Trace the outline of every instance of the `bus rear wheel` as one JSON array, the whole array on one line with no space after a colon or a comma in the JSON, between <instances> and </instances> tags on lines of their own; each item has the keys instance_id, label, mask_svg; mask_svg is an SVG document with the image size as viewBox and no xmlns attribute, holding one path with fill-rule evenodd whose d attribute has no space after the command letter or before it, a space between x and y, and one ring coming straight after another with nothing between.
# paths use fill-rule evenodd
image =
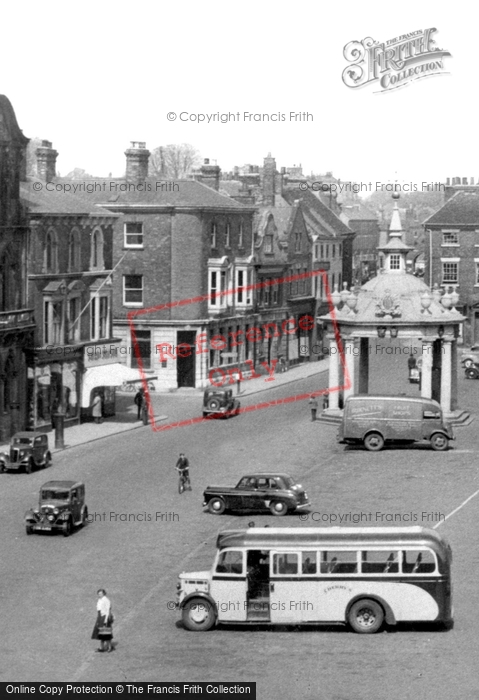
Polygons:
<instances>
[{"instance_id":1,"label":"bus rear wheel","mask_svg":"<svg viewBox=\"0 0 479 700\"><path fill-rule=\"evenodd\" d=\"M376 601L369 599L363 599L355 602L351 607L348 614L348 621L353 631L362 634L372 634L378 632L382 626L384 621L384 613L382 608Z\"/></svg>"},{"instance_id":2,"label":"bus rear wheel","mask_svg":"<svg viewBox=\"0 0 479 700\"><path fill-rule=\"evenodd\" d=\"M186 603L182 611L182 620L185 627L191 631L206 631L210 629L215 625L216 619L215 613L213 607L210 602L202 598L193 598Z\"/></svg>"}]
</instances>

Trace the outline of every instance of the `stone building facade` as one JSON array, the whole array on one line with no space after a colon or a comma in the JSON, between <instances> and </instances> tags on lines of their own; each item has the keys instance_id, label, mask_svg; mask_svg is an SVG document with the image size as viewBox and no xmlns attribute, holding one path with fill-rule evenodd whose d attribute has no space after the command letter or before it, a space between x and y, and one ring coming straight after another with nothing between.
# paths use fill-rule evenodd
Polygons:
<instances>
[{"instance_id":1,"label":"stone building facade","mask_svg":"<svg viewBox=\"0 0 479 700\"><path fill-rule=\"evenodd\" d=\"M2 95L0 99L0 442L8 440L12 434L28 426L31 407L27 387L35 323L33 313L27 301L27 280L28 224L26 211L20 196L20 182L26 178L26 149L28 141L19 128L13 108L8 98Z\"/></svg>"}]
</instances>

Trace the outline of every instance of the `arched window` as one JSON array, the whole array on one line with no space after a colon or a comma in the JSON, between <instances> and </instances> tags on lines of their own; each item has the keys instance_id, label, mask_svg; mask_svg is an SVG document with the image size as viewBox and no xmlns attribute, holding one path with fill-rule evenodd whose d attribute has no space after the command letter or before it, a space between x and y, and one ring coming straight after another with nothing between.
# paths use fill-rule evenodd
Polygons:
<instances>
[{"instance_id":1,"label":"arched window","mask_svg":"<svg viewBox=\"0 0 479 700\"><path fill-rule=\"evenodd\" d=\"M94 270L100 270L104 269L103 250L103 235L102 230L98 227L93 231L91 239L91 262L90 267Z\"/></svg>"},{"instance_id":2,"label":"arched window","mask_svg":"<svg viewBox=\"0 0 479 700\"><path fill-rule=\"evenodd\" d=\"M47 233L45 245L45 255L44 262L45 272L56 273L58 272L58 251L57 240L55 232L52 228Z\"/></svg>"},{"instance_id":3,"label":"arched window","mask_svg":"<svg viewBox=\"0 0 479 700\"><path fill-rule=\"evenodd\" d=\"M80 271L80 233L77 229L73 229L70 233L69 239L68 250L68 272L75 272Z\"/></svg>"}]
</instances>

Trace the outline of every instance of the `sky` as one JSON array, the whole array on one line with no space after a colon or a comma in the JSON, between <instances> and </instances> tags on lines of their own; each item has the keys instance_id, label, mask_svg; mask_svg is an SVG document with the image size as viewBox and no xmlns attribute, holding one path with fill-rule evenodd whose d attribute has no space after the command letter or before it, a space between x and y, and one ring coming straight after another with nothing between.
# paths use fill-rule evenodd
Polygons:
<instances>
[{"instance_id":1,"label":"sky","mask_svg":"<svg viewBox=\"0 0 479 700\"><path fill-rule=\"evenodd\" d=\"M216 0L171 2L157 1L68 3L47 0L12 3L3 8L4 29L0 50L3 68L0 83L0 92L10 99L24 135L50 140L58 152L57 169L62 176L77 167L99 176L121 176L125 169L125 152L131 141L144 141L149 149L172 143L189 143L225 171L246 163L260 164L270 151L279 168L302 164L304 174L332 171L335 177L375 186L397 181L420 191L424 183L444 182L446 177L479 177L477 126L477 31L472 3L432 1L391 3L325 2L305 0L300 3ZM402 87L385 91L378 80L354 89L343 83L342 72L352 66L342 53L347 44L370 37L381 44L400 36L435 27L434 46L452 54L443 58L443 74L418 79ZM239 114L238 120L199 122L196 116L217 114ZM246 119L244 113L286 117L277 121ZM311 115L308 120L290 119L290 113Z\"/></svg>"}]
</instances>

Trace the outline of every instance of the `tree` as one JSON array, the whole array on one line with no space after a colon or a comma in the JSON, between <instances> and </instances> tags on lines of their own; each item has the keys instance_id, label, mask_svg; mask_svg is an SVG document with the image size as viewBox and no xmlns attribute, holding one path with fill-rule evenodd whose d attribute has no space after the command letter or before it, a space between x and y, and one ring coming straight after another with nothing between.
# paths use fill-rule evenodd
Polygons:
<instances>
[{"instance_id":1,"label":"tree","mask_svg":"<svg viewBox=\"0 0 479 700\"><path fill-rule=\"evenodd\" d=\"M79 168L75 168L65 176L67 179L76 180L84 180L93 179L93 176L85 171L84 169Z\"/></svg>"},{"instance_id":2,"label":"tree","mask_svg":"<svg viewBox=\"0 0 479 700\"><path fill-rule=\"evenodd\" d=\"M191 173L194 168L199 166L201 162L201 158L199 152L190 144L182 143L184 144L171 144L153 149L150 159L149 172L150 176L165 179L181 179L186 177Z\"/></svg>"}]
</instances>

